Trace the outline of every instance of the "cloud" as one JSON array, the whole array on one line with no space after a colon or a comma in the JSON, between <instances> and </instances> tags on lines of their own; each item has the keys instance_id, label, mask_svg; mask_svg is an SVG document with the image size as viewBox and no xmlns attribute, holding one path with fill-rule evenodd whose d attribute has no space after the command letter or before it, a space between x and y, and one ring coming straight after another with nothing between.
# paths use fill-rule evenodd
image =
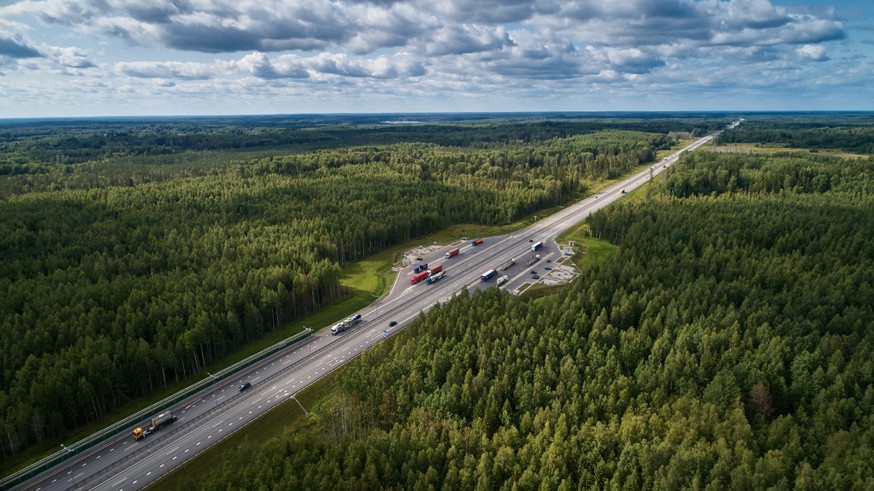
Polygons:
<instances>
[{"instance_id":1,"label":"cloud","mask_svg":"<svg viewBox=\"0 0 874 491\"><path fill-rule=\"evenodd\" d=\"M40 51L28 45L27 41L19 37L7 37L0 34L0 57L7 57L16 59L35 58L40 58L44 56Z\"/></svg>"},{"instance_id":2,"label":"cloud","mask_svg":"<svg viewBox=\"0 0 874 491\"><path fill-rule=\"evenodd\" d=\"M828 61L829 57L826 55L826 51L824 47L819 45L804 45L796 50L796 53L803 58L819 62Z\"/></svg>"},{"instance_id":3,"label":"cloud","mask_svg":"<svg viewBox=\"0 0 874 491\"><path fill-rule=\"evenodd\" d=\"M432 38L425 43L424 52L429 55L456 55L498 50L515 45L503 27L493 28L478 26L460 25L462 26L447 26L436 32Z\"/></svg>"},{"instance_id":4,"label":"cloud","mask_svg":"<svg viewBox=\"0 0 874 491\"><path fill-rule=\"evenodd\" d=\"M120 75L137 78L153 78L168 79L191 80L206 80L212 78L216 72L216 67L209 64L202 63L180 62L144 62L121 62L115 65L115 72Z\"/></svg>"},{"instance_id":5,"label":"cloud","mask_svg":"<svg viewBox=\"0 0 874 491\"><path fill-rule=\"evenodd\" d=\"M732 86L768 91L791 82L802 88L805 80L835 80L821 75L831 68L829 43L842 40L864 58L867 48L864 40L848 38L846 28L836 10L779 4L774 0L170 0L25 0L0 9L0 34L0 55L6 85L19 74L26 81L41 73L86 75L114 90L156 96L163 90L193 98L228 92L258 98L261 93L331 102L333 93L391 96L463 98L474 101L510 96L561 102L579 94L596 94L596 87L665 94L698 86L699 92ZM136 59L147 51L150 60ZM76 46L52 46L60 41Z\"/></svg>"}]
</instances>

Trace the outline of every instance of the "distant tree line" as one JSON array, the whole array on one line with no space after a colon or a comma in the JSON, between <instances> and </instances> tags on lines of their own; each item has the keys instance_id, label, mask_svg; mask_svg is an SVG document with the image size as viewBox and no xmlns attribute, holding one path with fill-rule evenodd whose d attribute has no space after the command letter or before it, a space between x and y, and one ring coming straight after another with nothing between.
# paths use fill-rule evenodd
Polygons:
<instances>
[{"instance_id":1,"label":"distant tree line","mask_svg":"<svg viewBox=\"0 0 874 491\"><path fill-rule=\"evenodd\" d=\"M870 115L864 116L860 115L855 117L832 118L829 124L824 124L820 121L766 118L746 121L736 129L722 133L716 141L720 144L742 143L781 144L789 147L818 149L837 149L864 154L874 155L874 119Z\"/></svg>"}]
</instances>

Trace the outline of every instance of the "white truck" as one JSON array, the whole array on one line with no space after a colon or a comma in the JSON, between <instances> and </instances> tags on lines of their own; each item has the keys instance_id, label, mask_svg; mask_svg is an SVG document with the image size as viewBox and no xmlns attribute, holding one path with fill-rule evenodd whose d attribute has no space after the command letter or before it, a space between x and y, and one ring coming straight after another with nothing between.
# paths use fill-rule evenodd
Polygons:
<instances>
[{"instance_id":1,"label":"white truck","mask_svg":"<svg viewBox=\"0 0 874 491\"><path fill-rule=\"evenodd\" d=\"M339 322L333 326L332 325L331 331L332 335L336 335L356 325L361 322L361 315L360 313Z\"/></svg>"}]
</instances>

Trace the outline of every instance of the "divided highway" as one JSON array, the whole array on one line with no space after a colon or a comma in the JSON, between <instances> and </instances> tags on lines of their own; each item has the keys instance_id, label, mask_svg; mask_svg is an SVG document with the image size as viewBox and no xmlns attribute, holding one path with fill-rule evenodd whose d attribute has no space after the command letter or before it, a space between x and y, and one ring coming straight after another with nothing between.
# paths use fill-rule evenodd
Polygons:
<instances>
[{"instance_id":1,"label":"divided highway","mask_svg":"<svg viewBox=\"0 0 874 491\"><path fill-rule=\"evenodd\" d=\"M454 244L462 249L458 255L447 259L443 255L454 246L448 246L422 259L432 265L442 264L447 276L431 285L424 284L410 285L411 271L402 271L388 296L361 312L362 323L334 337L327 329L242 371L236 376L215 385L172 408L179 420L138 441L127 431L39 476L19 488L39 491L75 489L120 490L140 489L156 481L206 449L278 405L295 397L296 393L357 356L363 351L397 332L422 311L430 309L440 301L464 289L484 288L495 285L495 278L483 283L479 276L490 269L498 269L512 258L518 262L509 272L514 276L507 285L511 286L525 280L523 273L536 266L526 267L523 258L531 254L531 242L543 241L544 247L537 252L546 260L559 254L554 238L596 211L607 206L666 170L685 151L692 151L716 137L721 132L716 132L654 164L645 170L596 194L578 202L511 235L486 238L482 245ZM243 382L251 382L251 387L243 391L238 390Z\"/></svg>"}]
</instances>

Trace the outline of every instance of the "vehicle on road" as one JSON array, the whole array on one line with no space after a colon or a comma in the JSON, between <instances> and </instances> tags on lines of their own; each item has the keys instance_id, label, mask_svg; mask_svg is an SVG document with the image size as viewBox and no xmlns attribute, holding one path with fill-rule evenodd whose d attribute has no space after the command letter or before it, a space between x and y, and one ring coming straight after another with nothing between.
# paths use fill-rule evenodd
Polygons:
<instances>
[{"instance_id":1,"label":"vehicle on road","mask_svg":"<svg viewBox=\"0 0 874 491\"><path fill-rule=\"evenodd\" d=\"M450 251L445 254L445 256L447 259L457 255L459 254L459 248L456 247L456 248L451 249Z\"/></svg>"},{"instance_id":2,"label":"vehicle on road","mask_svg":"<svg viewBox=\"0 0 874 491\"><path fill-rule=\"evenodd\" d=\"M502 275L497 281L497 286L501 287L500 286L510 280L508 275Z\"/></svg>"},{"instance_id":3,"label":"vehicle on road","mask_svg":"<svg viewBox=\"0 0 874 491\"><path fill-rule=\"evenodd\" d=\"M427 263L423 263L414 267L414 273L417 273L428 270L428 265Z\"/></svg>"},{"instance_id":4,"label":"vehicle on road","mask_svg":"<svg viewBox=\"0 0 874 491\"><path fill-rule=\"evenodd\" d=\"M242 383L239 389L240 392L242 392L250 388L251 387L251 383L247 381L243 383Z\"/></svg>"},{"instance_id":5,"label":"vehicle on road","mask_svg":"<svg viewBox=\"0 0 874 491\"><path fill-rule=\"evenodd\" d=\"M438 281L444 277L445 275L445 271L441 271L436 274L428 277L426 281L427 284L432 284Z\"/></svg>"},{"instance_id":6,"label":"vehicle on road","mask_svg":"<svg viewBox=\"0 0 874 491\"><path fill-rule=\"evenodd\" d=\"M397 325L397 322L395 321L390 321L388 324L389 327L393 327Z\"/></svg>"},{"instance_id":7,"label":"vehicle on road","mask_svg":"<svg viewBox=\"0 0 874 491\"><path fill-rule=\"evenodd\" d=\"M537 274L539 273L535 270L531 270L530 273L533 274Z\"/></svg>"},{"instance_id":8,"label":"vehicle on road","mask_svg":"<svg viewBox=\"0 0 874 491\"><path fill-rule=\"evenodd\" d=\"M163 427L173 423L179 419L170 411L168 411L150 419L150 426L144 429L140 427L133 429L133 436L137 441L146 437Z\"/></svg>"},{"instance_id":9,"label":"vehicle on road","mask_svg":"<svg viewBox=\"0 0 874 491\"><path fill-rule=\"evenodd\" d=\"M336 335L356 325L361 322L361 314L355 314L355 315L337 323L331 329L332 335Z\"/></svg>"},{"instance_id":10,"label":"vehicle on road","mask_svg":"<svg viewBox=\"0 0 874 491\"><path fill-rule=\"evenodd\" d=\"M514 265L516 264L515 259L510 259L507 263L500 268L501 271L505 271L507 270Z\"/></svg>"},{"instance_id":11,"label":"vehicle on road","mask_svg":"<svg viewBox=\"0 0 874 491\"><path fill-rule=\"evenodd\" d=\"M494 277L497 273L495 269L491 269L481 275L481 281L485 282L489 280Z\"/></svg>"},{"instance_id":12,"label":"vehicle on road","mask_svg":"<svg viewBox=\"0 0 874 491\"><path fill-rule=\"evenodd\" d=\"M621 194L625 194L626 192L625 188L624 190L623 188L621 191Z\"/></svg>"},{"instance_id":13,"label":"vehicle on road","mask_svg":"<svg viewBox=\"0 0 874 491\"><path fill-rule=\"evenodd\" d=\"M543 246L543 242L539 241L530 246L532 251L536 251L539 249Z\"/></svg>"},{"instance_id":14,"label":"vehicle on road","mask_svg":"<svg viewBox=\"0 0 874 491\"><path fill-rule=\"evenodd\" d=\"M539 278L540 280L540 276L536 274L534 274L533 276L532 274L532 279L538 280Z\"/></svg>"},{"instance_id":15,"label":"vehicle on road","mask_svg":"<svg viewBox=\"0 0 874 491\"><path fill-rule=\"evenodd\" d=\"M410 284L413 285L417 284L422 281L423 281L428 278L429 274L429 272L428 271L424 271L416 274L411 277Z\"/></svg>"},{"instance_id":16,"label":"vehicle on road","mask_svg":"<svg viewBox=\"0 0 874 491\"><path fill-rule=\"evenodd\" d=\"M545 266L544 269L547 270L551 270L554 269L550 266Z\"/></svg>"},{"instance_id":17,"label":"vehicle on road","mask_svg":"<svg viewBox=\"0 0 874 491\"><path fill-rule=\"evenodd\" d=\"M551 263L552 261L551 259L547 259L546 261L547 263Z\"/></svg>"},{"instance_id":18,"label":"vehicle on road","mask_svg":"<svg viewBox=\"0 0 874 491\"><path fill-rule=\"evenodd\" d=\"M474 246L475 246L479 245L483 243L483 239L481 238L471 241L471 245Z\"/></svg>"}]
</instances>

